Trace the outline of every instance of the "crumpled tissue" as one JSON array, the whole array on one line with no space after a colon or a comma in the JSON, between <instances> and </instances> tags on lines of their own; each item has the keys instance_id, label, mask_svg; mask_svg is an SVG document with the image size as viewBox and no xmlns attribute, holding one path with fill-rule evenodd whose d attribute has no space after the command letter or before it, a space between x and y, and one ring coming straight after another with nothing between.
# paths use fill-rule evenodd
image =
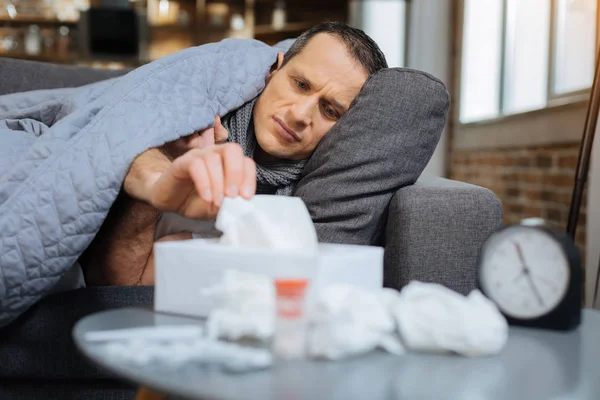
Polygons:
<instances>
[{"instance_id":1,"label":"crumpled tissue","mask_svg":"<svg viewBox=\"0 0 600 400\"><path fill-rule=\"evenodd\" d=\"M508 325L506 320L493 302L488 299L478 290L474 290L466 297L440 284L424 283L414 281L402 289L395 300L391 301L389 309L396 320L404 344L409 348L416 351L450 351L465 356L480 356L498 353L504 346L508 338Z\"/></svg>"},{"instance_id":2,"label":"crumpled tissue","mask_svg":"<svg viewBox=\"0 0 600 400\"><path fill-rule=\"evenodd\" d=\"M239 373L267 368L272 365L273 357L267 349L255 348L227 342L216 341L199 336L184 338L172 334L173 328L166 336L158 340L150 336L136 338L132 335L124 339L113 339L95 344L102 356L123 364L129 364L141 367L164 368L169 370L189 367L189 364L219 366L223 371ZM152 327L159 334L161 327ZM178 329L184 329L180 325ZM139 333L134 330L133 334Z\"/></svg>"},{"instance_id":3,"label":"crumpled tissue","mask_svg":"<svg viewBox=\"0 0 600 400\"><path fill-rule=\"evenodd\" d=\"M402 354L405 350L396 335L396 321L383 305L378 294L347 284L328 285L320 292L314 307L307 319L310 327L307 339L308 354L315 358L337 359L356 354L367 352L378 347L395 354ZM239 340L243 338L252 338L264 341L272 340L275 330L276 297L273 282L265 276L232 269L227 271L221 283L203 291L215 301L216 306L207 319L207 336L212 339Z\"/></svg>"},{"instance_id":4,"label":"crumpled tissue","mask_svg":"<svg viewBox=\"0 0 600 400\"><path fill-rule=\"evenodd\" d=\"M370 292L354 286L345 284L329 285L319 293L315 307L310 316L311 328L308 335L308 355L315 358L324 358L334 360L357 354L368 352L378 347L394 354L401 354L405 351L403 345L395 334L396 328L395 320L383 305L377 293Z\"/></svg>"},{"instance_id":5,"label":"crumpled tissue","mask_svg":"<svg viewBox=\"0 0 600 400\"><path fill-rule=\"evenodd\" d=\"M255 195L250 201L240 197L232 198L225 198L218 212L215 227L223 233L219 240L220 244L232 246L300 250L304 252L316 252L318 248L318 241L315 228L304 202L299 198L294 197L263 195Z\"/></svg>"},{"instance_id":6,"label":"crumpled tissue","mask_svg":"<svg viewBox=\"0 0 600 400\"><path fill-rule=\"evenodd\" d=\"M239 270L229 269L225 273L221 283L202 290L203 294L209 296L216 302L217 306L209 315L207 322L207 336L212 339L220 339L237 340L247 337L254 338L265 341L271 338L273 334L275 321L275 290L271 279L266 276Z\"/></svg>"},{"instance_id":7,"label":"crumpled tissue","mask_svg":"<svg viewBox=\"0 0 600 400\"><path fill-rule=\"evenodd\" d=\"M376 292L345 284L334 284L324 287L318 294L316 302L308 316L307 352L309 357L336 360L370 351L379 348L394 354L402 354L405 350L433 352L451 352L470 357L496 354L505 346L508 336L508 324L495 305L477 290L472 291L467 297L438 284L413 281L400 291L384 288ZM253 337L265 341L273 337L275 326L275 295L270 281L244 272L229 270L222 286L216 291L221 297L208 319L209 336L215 338L228 338Z\"/></svg>"}]
</instances>

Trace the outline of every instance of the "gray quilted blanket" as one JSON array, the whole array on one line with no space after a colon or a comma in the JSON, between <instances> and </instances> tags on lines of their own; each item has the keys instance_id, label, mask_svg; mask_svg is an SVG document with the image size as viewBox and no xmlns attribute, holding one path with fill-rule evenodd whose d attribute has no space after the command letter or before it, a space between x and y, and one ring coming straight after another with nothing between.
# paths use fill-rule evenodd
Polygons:
<instances>
[{"instance_id":1,"label":"gray quilted blanket","mask_svg":"<svg viewBox=\"0 0 600 400\"><path fill-rule=\"evenodd\" d=\"M125 176L134 158L144 151L211 125L215 114L222 115L257 96L264 87L265 78L276 57L277 49L253 40L227 39L221 42L187 49L141 67L122 77L78 88L17 93L0 97L0 327L8 324L43 296L49 293L85 250L101 226L122 185Z\"/></svg>"}]
</instances>

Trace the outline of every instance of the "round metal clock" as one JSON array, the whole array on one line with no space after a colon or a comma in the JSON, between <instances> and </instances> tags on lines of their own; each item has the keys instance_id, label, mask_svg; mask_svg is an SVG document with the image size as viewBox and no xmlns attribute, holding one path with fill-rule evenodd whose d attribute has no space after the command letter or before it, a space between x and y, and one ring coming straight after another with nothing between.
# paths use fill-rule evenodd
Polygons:
<instances>
[{"instance_id":1,"label":"round metal clock","mask_svg":"<svg viewBox=\"0 0 600 400\"><path fill-rule=\"evenodd\" d=\"M505 226L490 236L482 248L478 265L478 278L481 291L497 305L510 324L560 330L571 329L579 325L581 312L581 267L579 250L570 238L564 233L552 227L540 219L527 219L520 223Z\"/></svg>"}]
</instances>

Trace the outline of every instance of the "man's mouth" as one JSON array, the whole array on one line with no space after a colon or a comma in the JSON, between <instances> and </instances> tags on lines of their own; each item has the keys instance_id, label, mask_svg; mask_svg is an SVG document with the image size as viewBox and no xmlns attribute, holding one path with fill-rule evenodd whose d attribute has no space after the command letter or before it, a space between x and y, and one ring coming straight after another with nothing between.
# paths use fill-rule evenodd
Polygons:
<instances>
[{"instance_id":1,"label":"man's mouth","mask_svg":"<svg viewBox=\"0 0 600 400\"><path fill-rule=\"evenodd\" d=\"M289 142L300 142L301 140L298 134L297 134L286 125L283 121L278 118L274 116L273 118L275 122L275 126L277 131L281 137L285 140Z\"/></svg>"}]
</instances>

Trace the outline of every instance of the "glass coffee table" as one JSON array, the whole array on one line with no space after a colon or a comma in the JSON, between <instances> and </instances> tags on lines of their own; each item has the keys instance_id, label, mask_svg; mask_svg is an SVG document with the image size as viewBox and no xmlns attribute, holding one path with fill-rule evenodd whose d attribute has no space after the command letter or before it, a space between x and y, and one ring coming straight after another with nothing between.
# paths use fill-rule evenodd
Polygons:
<instances>
[{"instance_id":1,"label":"glass coffee table","mask_svg":"<svg viewBox=\"0 0 600 400\"><path fill-rule=\"evenodd\" d=\"M600 399L600 312L584 309L582 324L577 330L565 333L522 328L511 328L507 345L499 355L491 357L471 358L449 355L413 353L397 356L376 352L341 361L301 361L279 362L269 369L243 373L233 373L214 368L192 366L177 370L157 367L134 367L117 362L102 351L102 346L84 339L86 332L161 325L203 325L203 320L160 314L144 309L125 308L102 312L83 318L74 327L73 336L78 349L95 364L120 378L157 392L178 398L222 400L260 399L264 400L367 399L371 400L410 399Z\"/></svg>"}]
</instances>

